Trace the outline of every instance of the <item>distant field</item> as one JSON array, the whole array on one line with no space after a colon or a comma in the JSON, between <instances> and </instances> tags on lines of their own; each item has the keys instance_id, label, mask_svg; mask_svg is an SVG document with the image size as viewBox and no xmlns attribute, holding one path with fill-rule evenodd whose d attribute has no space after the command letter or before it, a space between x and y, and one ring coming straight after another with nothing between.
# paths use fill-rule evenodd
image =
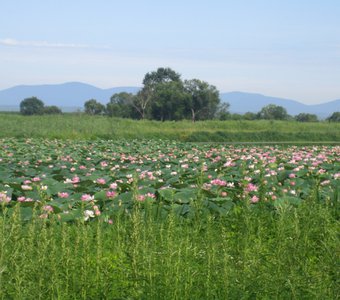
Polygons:
<instances>
[{"instance_id":1,"label":"distant field","mask_svg":"<svg viewBox=\"0 0 340 300\"><path fill-rule=\"evenodd\" d=\"M192 123L191 121L167 122L150 121L148 120L140 121L125 119L121 119L98 116L89 116L82 114L67 114L63 115L26 117L16 114L0 113L0 137L10 137L23 138L27 137L59 139L163 139L193 142L292 142L340 142L340 124L322 122L316 123L302 123L282 121L208 121Z\"/></svg>"}]
</instances>

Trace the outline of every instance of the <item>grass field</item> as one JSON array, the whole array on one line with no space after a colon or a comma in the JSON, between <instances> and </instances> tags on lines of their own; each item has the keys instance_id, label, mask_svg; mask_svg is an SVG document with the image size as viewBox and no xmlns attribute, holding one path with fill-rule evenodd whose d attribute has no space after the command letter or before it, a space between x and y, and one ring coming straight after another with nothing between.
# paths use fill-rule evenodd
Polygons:
<instances>
[{"instance_id":1,"label":"grass field","mask_svg":"<svg viewBox=\"0 0 340 300\"><path fill-rule=\"evenodd\" d=\"M89 116L82 114L71 114L48 116L39 116L27 117L16 114L4 114L0 115L0 137L33 137L67 139L163 139L191 142L340 142L340 124L324 122L314 123L304 123L281 121L206 121L193 123L189 121L169 122L147 121L149 120L139 121L96 116Z\"/></svg>"},{"instance_id":2,"label":"grass field","mask_svg":"<svg viewBox=\"0 0 340 300\"><path fill-rule=\"evenodd\" d=\"M0 299L340 299L340 256L339 227L340 207L340 153L338 124L253 121L166 122L138 121L79 115L24 117L19 115L1 114L0 129ZM231 145L223 144L234 141L255 142L280 142L289 141L290 145ZM298 142L313 143L301 146L291 145ZM334 145L313 145L328 142Z\"/></svg>"}]
</instances>

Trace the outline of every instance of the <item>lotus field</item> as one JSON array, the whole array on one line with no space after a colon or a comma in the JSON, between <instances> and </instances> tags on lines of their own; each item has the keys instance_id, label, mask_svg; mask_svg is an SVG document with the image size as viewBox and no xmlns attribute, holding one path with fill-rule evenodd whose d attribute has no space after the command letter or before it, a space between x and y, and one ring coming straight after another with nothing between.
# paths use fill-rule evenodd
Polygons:
<instances>
[{"instance_id":1,"label":"lotus field","mask_svg":"<svg viewBox=\"0 0 340 300\"><path fill-rule=\"evenodd\" d=\"M122 140L83 140L22 139L6 138L0 141L0 299L339 299L339 220L340 146L256 146L184 143L159 140L148 141Z\"/></svg>"},{"instance_id":2,"label":"lotus field","mask_svg":"<svg viewBox=\"0 0 340 300\"><path fill-rule=\"evenodd\" d=\"M27 220L31 219L33 207L44 218L56 217L59 221L72 221L81 218L89 222L99 218L109 223L117 212L130 213L135 208L152 207L152 212L164 218L172 209L177 215L192 219L199 212L210 213L215 216L225 215L239 203L272 208L278 208L284 205L298 205L303 201L316 194L320 202L334 202L338 196L340 177L340 147L320 146L297 147L253 146L245 147L202 145L157 141L134 142L94 141L77 142L50 140L8 140L1 140L0 161L0 201L11 210L20 201L22 219Z\"/></svg>"}]
</instances>

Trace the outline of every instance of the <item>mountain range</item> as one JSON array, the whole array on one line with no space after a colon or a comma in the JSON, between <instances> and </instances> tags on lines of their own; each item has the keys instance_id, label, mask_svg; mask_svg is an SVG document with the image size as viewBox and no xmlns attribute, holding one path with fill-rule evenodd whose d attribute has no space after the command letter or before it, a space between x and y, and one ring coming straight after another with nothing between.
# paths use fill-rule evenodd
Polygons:
<instances>
[{"instance_id":1,"label":"mountain range","mask_svg":"<svg viewBox=\"0 0 340 300\"><path fill-rule=\"evenodd\" d=\"M84 107L84 102L90 99L95 99L104 104L108 103L113 94L121 92L137 93L140 87L118 87L107 89L102 89L88 84L77 82L70 82L61 84L35 85L21 85L6 89L0 91L0 110L5 111L18 111L20 103L23 99L34 96L42 100L47 105L56 105L66 112L80 110ZM230 103L230 111L233 113L258 112L263 107L269 104L279 105L285 108L290 115L296 115L300 113L312 113L317 115L322 119L327 117L336 111L340 111L340 99L320 104L308 105L302 103L294 100L266 96L259 94L240 92L229 92L220 94L221 101Z\"/></svg>"}]
</instances>

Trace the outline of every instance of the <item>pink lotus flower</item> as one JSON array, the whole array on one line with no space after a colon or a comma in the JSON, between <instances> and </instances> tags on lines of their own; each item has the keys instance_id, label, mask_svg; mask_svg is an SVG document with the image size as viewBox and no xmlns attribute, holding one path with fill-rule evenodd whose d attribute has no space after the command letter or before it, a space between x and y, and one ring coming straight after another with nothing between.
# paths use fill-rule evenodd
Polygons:
<instances>
[{"instance_id":1,"label":"pink lotus flower","mask_svg":"<svg viewBox=\"0 0 340 300\"><path fill-rule=\"evenodd\" d=\"M7 203L9 203L11 201L11 197L7 196L7 194L3 192L0 192L0 202Z\"/></svg>"},{"instance_id":2,"label":"pink lotus flower","mask_svg":"<svg viewBox=\"0 0 340 300\"><path fill-rule=\"evenodd\" d=\"M26 185L21 185L22 190L31 190L34 188L32 186Z\"/></svg>"},{"instance_id":3,"label":"pink lotus flower","mask_svg":"<svg viewBox=\"0 0 340 300\"><path fill-rule=\"evenodd\" d=\"M99 164L103 167L107 167L108 165L109 164L105 161L103 161Z\"/></svg>"},{"instance_id":4,"label":"pink lotus flower","mask_svg":"<svg viewBox=\"0 0 340 300\"><path fill-rule=\"evenodd\" d=\"M223 180L219 179L215 179L210 182L212 185L221 186L226 186L227 184L227 182Z\"/></svg>"},{"instance_id":5,"label":"pink lotus flower","mask_svg":"<svg viewBox=\"0 0 340 300\"><path fill-rule=\"evenodd\" d=\"M257 203L259 200L259 196L258 198L255 194L251 199L251 201L250 199L251 203Z\"/></svg>"},{"instance_id":6,"label":"pink lotus flower","mask_svg":"<svg viewBox=\"0 0 340 300\"><path fill-rule=\"evenodd\" d=\"M143 202L145 200L145 196L143 195L138 195L137 200L141 202Z\"/></svg>"},{"instance_id":7,"label":"pink lotus flower","mask_svg":"<svg viewBox=\"0 0 340 300\"><path fill-rule=\"evenodd\" d=\"M107 181L103 178L98 178L96 181L97 185L98 184L104 185L106 182Z\"/></svg>"},{"instance_id":8,"label":"pink lotus flower","mask_svg":"<svg viewBox=\"0 0 340 300\"><path fill-rule=\"evenodd\" d=\"M80 178L78 176L74 176L72 179L72 182L73 184L78 183L80 182Z\"/></svg>"},{"instance_id":9,"label":"pink lotus flower","mask_svg":"<svg viewBox=\"0 0 340 300\"><path fill-rule=\"evenodd\" d=\"M45 207L44 205L42 209L47 212L49 213L53 212L53 207L49 205L45 205Z\"/></svg>"},{"instance_id":10,"label":"pink lotus flower","mask_svg":"<svg viewBox=\"0 0 340 300\"><path fill-rule=\"evenodd\" d=\"M111 183L110 186L110 188L115 190L116 188L117 190L117 185L118 187L117 183Z\"/></svg>"},{"instance_id":11,"label":"pink lotus flower","mask_svg":"<svg viewBox=\"0 0 340 300\"><path fill-rule=\"evenodd\" d=\"M116 192L114 191L107 191L106 194L107 197L111 199L115 197L116 196Z\"/></svg>"},{"instance_id":12,"label":"pink lotus flower","mask_svg":"<svg viewBox=\"0 0 340 300\"><path fill-rule=\"evenodd\" d=\"M245 187L246 192L251 192L259 190L257 189L259 188L255 185L251 183L249 183L248 185L247 183L246 189Z\"/></svg>"},{"instance_id":13,"label":"pink lotus flower","mask_svg":"<svg viewBox=\"0 0 340 300\"><path fill-rule=\"evenodd\" d=\"M65 192L58 192L58 197L61 198L68 198L69 197L69 193Z\"/></svg>"},{"instance_id":14,"label":"pink lotus flower","mask_svg":"<svg viewBox=\"0 0 340 300\"><path fill-rule=\"evenodd\" d=\"M94 196L92 196L88 194L83 194L81 197L81 201L89 201L94 200Z\"/></svg>"}]
</instances>

